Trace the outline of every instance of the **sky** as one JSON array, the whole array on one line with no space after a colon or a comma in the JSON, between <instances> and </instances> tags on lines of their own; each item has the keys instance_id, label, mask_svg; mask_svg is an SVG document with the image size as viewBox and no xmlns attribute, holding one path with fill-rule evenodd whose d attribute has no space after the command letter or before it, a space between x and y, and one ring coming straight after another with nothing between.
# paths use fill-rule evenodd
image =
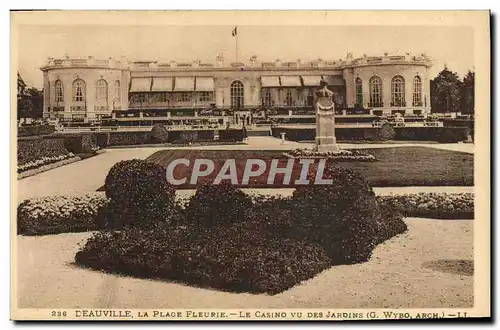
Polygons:
<instances>
[{"instance_id":1,"label":"sky","mask_svg":"<svg viewBox=\"0 0 500 330\"><path fill-rule=\"evenodd\" d=\"M416 55L425 53L433 59L430 77L434 77L445 66L462 76L474 68L473 50L474 42L474 30L466 26L318 26L311 25L269 26L247 25L238 27L238 61L247 62L251 55L257 55L259 61L272 61L278 58L283 61L301 59L305 61L321 58L325 60L337 60L345 57L348 52L352 52L354 57L382 55L385 51L391 54L410 53ZM41 89L43 80L42 73L39 69L49 57L61 58L66 55L78 57L93 56L98 59L118 58L124 56L131 60L153 60L163 62L174 60L180 62L196 60L213 63L218 54L222 54L228 63L236 60L236 39L231 33L235 25L120 25L45 25L20 25L17 36L19 72L27 84Z\"/></svg>"}]
</instances>

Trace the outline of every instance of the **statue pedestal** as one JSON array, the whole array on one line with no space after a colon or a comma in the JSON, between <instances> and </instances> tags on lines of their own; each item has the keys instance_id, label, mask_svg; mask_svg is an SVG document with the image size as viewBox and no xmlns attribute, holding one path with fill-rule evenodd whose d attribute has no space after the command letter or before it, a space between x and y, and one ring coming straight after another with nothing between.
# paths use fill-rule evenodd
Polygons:
<instances>
[{"instance_id":1,"label":"statue pedestal","mask_svg":"<svg viewBox=\"0 0 500 330\"><path fill-rule=\"evenodd\" d=\"M316 151L321 152L341 152L336 142L335 131L334 115L334 111L333 106L329 109L322 108L317 105L316 114L316 138L315 136Z\"/></svg>"},{"instance_id":2,"label":"statue pedestal","mask_svg":"<svg viewBox=\"0 0 500 330\"><path fill-rule=\"evenodd\" d=\"M336 153L341 151L336 142L334 115L334 103L332 99L333 94L326 86L326 82L321 81L322 88L316 91L315 95L316 99L315 105L316 115L316 133L315 142L316 146L315 150L319 152L331 152Z\"/></svg>"}]
</instances>

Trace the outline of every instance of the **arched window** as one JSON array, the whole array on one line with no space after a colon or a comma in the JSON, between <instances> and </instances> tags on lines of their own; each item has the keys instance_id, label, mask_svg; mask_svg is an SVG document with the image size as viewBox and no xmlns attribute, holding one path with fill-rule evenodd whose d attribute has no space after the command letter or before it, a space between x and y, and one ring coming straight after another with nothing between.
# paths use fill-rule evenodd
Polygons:
<instances>
[{"instance_id":1,"label":"arched window","mask_svg":"<svg viewBox=\"0 0 500 330\"><path fill-rule=\"evenodd\" d=\"M86 86L85 82L81 79L78 79L73 82L73 101L76 102L85 102L86 92Z\"/></svg>"},{"instance_id":2,"label":"arched window","mask_svg":"<svg viewBox=\"0 0 500 330\"><path fill-rule=\"evenodd\" d=\"M114 84L114 98L116 102L120 102L121 96L120 82L117 79Z\"/></svg>"},{"instance_id":3,"label":"arched window","mask_svg":"<svg viewBox=\"0 0 500 330\"><path fill-rule=\"evenodd\" d=\"M405 82L403 77L399 76L394 76L391 82L391 106L395 106L398 107L402 106L406 106L405 97Z\"/></svg>"},{"instance_id":4,"label":"arched window","mask_svg":"<svg viewBox=\"0 0 500 330\"><path fill-rule=\"evenodd\" d=\"M273 105L273 99L272 101L271 90L270 92L269 88L265 88L263 89L262 90L263 94L262 99L262 103L264 107L272 107Z\"/></svg>"},{"instance_id":5,"label":"arched window","mask_svg":"<svg viewBox=\"0 0 500 330\"><path fill-rule=\"evenodd\" d=\"M362 107L363 105L363 94L362 85L362 81L359 77L355 79L355 84L356 102L356 107Z\"/></svg>"},{"instance_id":6,"label":"arched window","mask_svg":"<svg viewBox=\"0 0 500 330\"><path fill-rule=\"evenodd\" d=\"M58 79L55 83L55 102L58 103L64 103L64 90L62 82L59 80Z\"/></svg>"},{"instance_id":7,"label":"arched window","mask_svg":"<svg viewBox=\"0 0 500 330\"><path fill-rule=\"evenodd\" d=\"M96 103L99 105L107 105L108 99L108 86L107 82L103 79L101 79L96 82Z\"/></svg>"},{"instance_id":8,"label":"arched window","mask_svg":"<svg viewBox=\"0 0 500 330\"><path fill-rule=\"evenodd\" d=\"M379 76L374 76L370 79L369 83L370 91L370 106L373 107L382 107L383 105L383 101L382 80Z\"/></svg>"},{"instance_id":9,"label":"arched window","mask_svg":"<svg viewBox=\"0 0 500 330\"><path fill-rule=\"evenodd\" d=\"M421 79L419 76L415 76L413 80L413 106L422 106L422 84Z\"/></svg>"},{"instance_id":10,"label":"arched window","mask_svg":"<svg viewBox=\"0 0 500 330\"><path fill-rule=\"evenodd\" d=\"M244 107L244 88L243 84L239 81L234 81L231 85L230 89L231 103L231 107L234 109L240 109Z\"/></svg>"}]
</instances>

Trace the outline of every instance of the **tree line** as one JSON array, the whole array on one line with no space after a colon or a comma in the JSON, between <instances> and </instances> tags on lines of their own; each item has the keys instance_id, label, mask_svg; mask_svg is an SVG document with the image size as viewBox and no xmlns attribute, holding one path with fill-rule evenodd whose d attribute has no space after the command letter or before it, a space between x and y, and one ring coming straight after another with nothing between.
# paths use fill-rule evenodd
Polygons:
<instances>
[{"instance_id":1,"label":"tree line","mask_svg":"<svg viewBox=\"0 0 500 330\"><path fill-rule=\"evenodd\" d=\"M431 111L436 113L455 112L460 112L463 114L474 114L474 97L475 73L469 70L462 80L459 77L457 73L450 70L445 66L443 70L433 79L430 82Z\"/></svg>"},{"instance_id":2,"label":"tree line","mask_svg":"<svg viewBox=\"0 0 500 330\"><path fill-rule=\"evenodd\" d=\"M28 87L18 72L17 77L17 115L18 119L25 118L42 118L43 114L43 92L34 87Z\"/></svg>"}]
</instances>

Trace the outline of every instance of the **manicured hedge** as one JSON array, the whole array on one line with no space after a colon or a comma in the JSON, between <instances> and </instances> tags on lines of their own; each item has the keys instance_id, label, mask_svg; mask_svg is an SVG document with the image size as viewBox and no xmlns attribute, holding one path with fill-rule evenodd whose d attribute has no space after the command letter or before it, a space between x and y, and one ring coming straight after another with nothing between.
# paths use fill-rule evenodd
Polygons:
<instances>
[{"instance_id":1,"label":"manicured hedge","mask_svg":"<svg viewBox=\"0 0 500 330\"><path fill-rule=\"evenodd\" d=\"M454 143L466 140L470 132L468 128L464 127L407 127L393 128L387 124L379 128L335 127L335 134L337 142L344 141L356 141L360 140L373 141L385 141L389 140L408 141L414 140L417 141L436 141L444 143ZM315 139L315 128L295 128L275 127L271 129L273 137L281 138L281 132L286 133L286 139L292 141L311 141Z\"/></svg>"},{"instance_id":2,"label":"manicured hedge","mask_svg":"<svg viewBox=\"0 0 500 330\"><path fill-rule=\"evenodd\" d=\"M432 140L437 141L443 143L454 143L467 140L467 137L470 132L468 128L464 127L405 127L403 128L395 128L396 135L394 140L414 140L421 141Z\"/></svg>"},{"instance_id":3,"label":"manicured hedge","mask_svg":"<svg viewBox=\"0 0 500 330\"><path fill-rule=\"evenodd\" d=\"M148 143L149 137L149 132L117 132L115 133L109 133L108 142L108 146L134 145L139 145Z\"/></svg>"},{"instance_id":4,"label":"manicured hedge","mask_svg":"<svg viewBox=\"0 0 500 330\"><path fill-rule=\"evenodd\" d=\"M106 272L131 275L139 277L169 279L202 287L207 287L236 292L247 292L276 294L289 288L301 281L312 277L330 266L330 260L319 246L303 240L282 239L276 238L270 239L259 232L246 230L234 226L202 232L189 228L160 228L149 231L131 229L118 232L104 232L95 234L75 256L76 263L82 266Z\"/></svg>"},{"instance_id":5,"label":"manicured hedge","mask_svg":"<svg viewBox=\"0 0 500 330\"><path fill-rule=\"evenodd\" d=\"M158 223L168 222L170 220L169 215L174 211L175 195L175 188L167 182L165 170L161 165L156 164L137 159L118 162L111 168L105 180L105 187L106 195L110 200L110 202L106 216L107 226L111 228L134 227L149 227L154 226Z\"/></svg>"},{"instance_id":6,"label":"manicured hedge","mask_svg":"<svg viewBox=\"0 0 500 330\"><path fill-rule=\"evenodd\" d=\"M419 193L417 194L389 195L390 196L378 196L377 199L379 203L399 212L408 217L421 217L441 219L474 219L474 193Z\"/></svg>"},{"instance_id":7,"label":"manicured hedge","mask_svg":"<svg viewBox=\"0 0 500 330\"><path fill-rule=\"evenodd\" d=\"M227 129L225 130L220 130L219 133L219 140L224 141L243 141L244 137L244 131L241 129L235 130L237 129Z\"/></svg>"},{"instance_id":8,"label":"manicured hedge","mask_svg":"<svg viewBox=\"0 0 500 330\"><path fill-rule=\"evenodd\" d=\"M31 136L35 136L51 134L55 131L55 127L52 125L32 125L28 126L24 126L18 127L18 131L17 135L20 137Z\"/></svg>"},{"instance_id":9,"label":"manicured hedge","mask_svg":"<svg viewBox=\"0 0 500 330\"><path fill-rule=\"evenodd\" d=\"M211 228L211 227L228 225L244 221L245 211L252 206L251 198L242 191L229 183L224 183L220 185L204 185L197 189L196 193L190 201L186 209L186 219L197 226Z\"/></svg>"},{"instance_id":10,"label":"manicured hedge","mask_svg":"<svg viewBox=\"0 0 500 330\"><path fill-rule=\"evenodd\" d=\"M60 134L58 135L54 135L50 137L46 137L44 138L56 139L60 139L64 141L64 145L67 150L75 154L87 153L91 153L98 146L95 140L95 136L92 134Z\"/></svg>"},{"instance_id":11,"label":"manicured hedge","mask_svg":"<svg viewBox=\"0 0 500 330\"><path fill-rule=\"evenodd\" d=\"M334 179L333 185L326 187L310 186L298 189L292 198L252 199L240 190L228 185L202 187L185 206L176 209L180 214L177 223L156 218L155 222L148 212L143 212L151 226L129 226L116 231L99 232L87 242L75 256L76 264L107 272L126 274L148 278L158 278L178 281L198 286L232 291L276 294L314 276L321 271L333 265L361 262L368 260L374 247L385 240L406 230L406 226L399 215L386 208L379 207L372 190L362 177L350 170L327 167L326 176ZM144 200L121 192L120 198ZM151 175L151 179L142 178L152 185L161 178L153 179L157 175ZM116 193L127 190L127 185L113 188ZM123 171L124 179L135 171ZM165 211L164 217L168 217L173 212Z\"/></svg>"},{"instance_id":12,"label":"manicured hedge","mask_svg":"<svg viewBox=\"0 0 500 330\"><path fill-rule=\"evenodd\" d=\"M382 217L374 192L365 179L353 170L330 165L325 168L323 178L334 180L331 185L311 185L297 188L293 194L291 205L293 224L294 230L302 231L306 236L322 245L327 253L332 259L333 264L347 264L367 261L376 245L395 235L406 231L407 227L397 214L386 214ZM391 221L391 226L383 226L386 221ZM316 175L315 173L310 173L311 182Z\"/></svg>"},{"instance_id":13,"label":"manicured hedge","mask_svg":"<svg viewBox=\"0 0 500 330\"><path fill-rule=\"evenodd\" d=\"M84 196L53 196L29 199L22 202L17 209L17 228L18 234L27 235L40 235L97 230L99 221L98 217L102 210L108 203L108 199L102 194L88 194Z\"/></svg>"},{"instance_id":14,"label":"manicured hedge","mask_svg":"<svg viewBox=\"0 0 500 330\"><path fill-rule=\"evenodd\" d=\"M150 132L149 137L149 142L152 143L164 143L168 142L168 132L165 126L166 125L160 124L159 123L154 125Z\"/></svg>"}]
</instances>

